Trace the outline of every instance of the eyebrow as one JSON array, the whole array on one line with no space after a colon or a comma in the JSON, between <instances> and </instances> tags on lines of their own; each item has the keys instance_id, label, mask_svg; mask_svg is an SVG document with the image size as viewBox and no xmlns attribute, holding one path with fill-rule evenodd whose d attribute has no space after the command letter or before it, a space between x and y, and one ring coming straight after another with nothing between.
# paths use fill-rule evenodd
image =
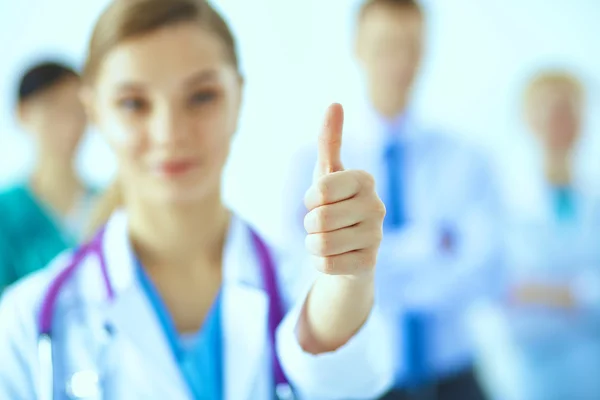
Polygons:
<instances>
[{"instance_id":1,"label":"eyebrow","mask_svg":"<svg viewBox=\"0 0 600 400\"><path fill-rule=\"evenodd\" d=\"M187 87L193 85L205 82L210 81L216 80L218 74L216 70L212 69L207 69L209 70L204 70L197 72L193 74L188 78L184 81L183 85Z\"/></svg>"},{"instance_id":2,"label":"eyebrow","mask_svg":"<svg viewBox=\"0 0 600 400\"><path fill-rule=\"evenodd\" d=\"M192 74L187 78L183 81L182 86L187 87L199 84L200 83L208 82L216 80L217 76L217 71L213 69L205 69ZM129 82L123 82L118 85L118 91L135 91L143 89L145 85L143 82L135 82L131 81Z\"/></svg>"}]
</instances>

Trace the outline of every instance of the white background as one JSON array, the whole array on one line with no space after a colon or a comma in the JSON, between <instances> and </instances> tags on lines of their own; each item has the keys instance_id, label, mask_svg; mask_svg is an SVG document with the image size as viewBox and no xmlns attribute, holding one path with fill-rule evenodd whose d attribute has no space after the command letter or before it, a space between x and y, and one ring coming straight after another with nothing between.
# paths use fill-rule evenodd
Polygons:
<instances>
[{"instance_id":1,"label":"white background","mask_svg":"<svg viewBox=\"0 0 600 400\"><path fill-rule=\"evenodd\" d=\"M588 134L582 154L581 171L594 183L600 169L600 108L597 94L600 83L600 0L571 0L567 2L547 0L428 0L427 4L429 25L427 58L415 101L418 112L458 135L486 146L498 162L509 188L520 170L527 169L527 141L519 120L519 87L530 72L539 66L554 65L571 67L582 75L590 91ZM300 2L288 0L219 0L218 4L224 11L238 37L247 87L241 127L227 174L226 199L276 240L282 226L276 217L281 213L280 189L290 154L295 147L312 139L317 132L324 109L330 101L352 102L360 88L360 78L351 59L352 26L356 0L307 0ZM16 82L24 66L47 55L58 56L79 66L83 59L86 42L95 19L107 0L0 0L0 184L6 184L26 173L31 157L26 137L19 132L14 122L12 107ZM110 154L99 139L92 135L84 147L80 163L82 173L90 182L101 185L109 181L114 168Z\"/></svg>"}]
</instances>

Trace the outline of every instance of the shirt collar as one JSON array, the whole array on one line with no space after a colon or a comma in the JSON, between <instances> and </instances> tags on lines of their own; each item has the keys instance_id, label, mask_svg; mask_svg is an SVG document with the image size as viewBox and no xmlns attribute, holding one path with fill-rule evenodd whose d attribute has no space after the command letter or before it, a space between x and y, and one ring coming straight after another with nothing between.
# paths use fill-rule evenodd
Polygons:
<instances>
[{"instance_id":1,"label":"shirt collar","mask_svg":"<svg viewBox=\"0 0 600 400\"><path fill-rule=\"evenodd\" d=\"M419 136L415 115L412 109L409 108L396 116L391 118L387 118L379 114L372 106L368 106L367 111L367 120L370 126L374 127L374 132L377 136L378 140L385 143L391 140L398 140L405 143L414 141Z\"/></svg>"}]
</instances>

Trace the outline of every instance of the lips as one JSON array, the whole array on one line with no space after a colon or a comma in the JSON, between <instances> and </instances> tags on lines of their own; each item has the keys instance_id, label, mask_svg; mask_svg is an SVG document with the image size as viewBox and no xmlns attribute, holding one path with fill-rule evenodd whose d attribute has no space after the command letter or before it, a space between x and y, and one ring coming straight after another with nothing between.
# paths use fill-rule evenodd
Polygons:
<instances>
[{"instance_id":1,"label":"lips","mask_svg":"<svg viewBox=\"0 0 600 400\"><path fill-rule=\"evenodd\" d=\"M160 175L171 177L181 176L187 173L193 169L198 165L196 162L189 160L179 160L175 161L166 161L158 164L157 169Z\"/></svg>"}]
</instances>

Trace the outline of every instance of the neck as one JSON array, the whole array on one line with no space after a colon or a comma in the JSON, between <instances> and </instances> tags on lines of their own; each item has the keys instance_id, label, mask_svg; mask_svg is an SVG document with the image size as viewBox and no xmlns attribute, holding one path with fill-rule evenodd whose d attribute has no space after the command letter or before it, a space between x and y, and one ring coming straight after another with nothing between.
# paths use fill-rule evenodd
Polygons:
<instances>
[{"instance_id":1,"label":"neck","mask_svg":"<svg viewBox=\"0 0 600 400\"><path fill-rule=\"evenodd\" d=\"M43 201L47 203L54 209L60 213L65 213L72 207L74 203L81 194L82 190L82 186L80 181L72 166L70 157L66 161L64 158L47 156L42 155L38 159L38 161L32 175L30 184L34 193Z\"/></svg>"},{"instance_id":2,"label":"neck","mask_svg":"<svg viewBox=\"0 0 600 400\"><path fill-rule=\"evenodd\" d=\"M549 183L556 186L569 186L572 182L572 176L571 159L570 154L566 152L562 153L558 153L548 152L545 157L545 175Z\"/></svg>"},{"instance_id":3,"label":"neck","mask_svg":"<svg viewBox=\"0 0 600 400\"><path fill-rule=\"evenodd\" d=\"M370 93L371 103L378 114L386 118L393 118L405 111L408 101L408 96L405 94L401 94L395 93L391 95L377 91L373 88L371 88Z\"/></svg>"},{"instance_id":4,"label":"neck","mask_svg":"<svg viewBox=\"0 0 600 400\"><path fill-rule=\"evenodd\" d=\"M128 199L129 228L133 244L140 261L146 268L193 269L199 265L208 266L221 265L223 249L229 223L230 213L221 202L220 191L192 204L178 204L168 205L157 203L151 204L141 199L135 201Z\"/></svg>"}]
</instances>

